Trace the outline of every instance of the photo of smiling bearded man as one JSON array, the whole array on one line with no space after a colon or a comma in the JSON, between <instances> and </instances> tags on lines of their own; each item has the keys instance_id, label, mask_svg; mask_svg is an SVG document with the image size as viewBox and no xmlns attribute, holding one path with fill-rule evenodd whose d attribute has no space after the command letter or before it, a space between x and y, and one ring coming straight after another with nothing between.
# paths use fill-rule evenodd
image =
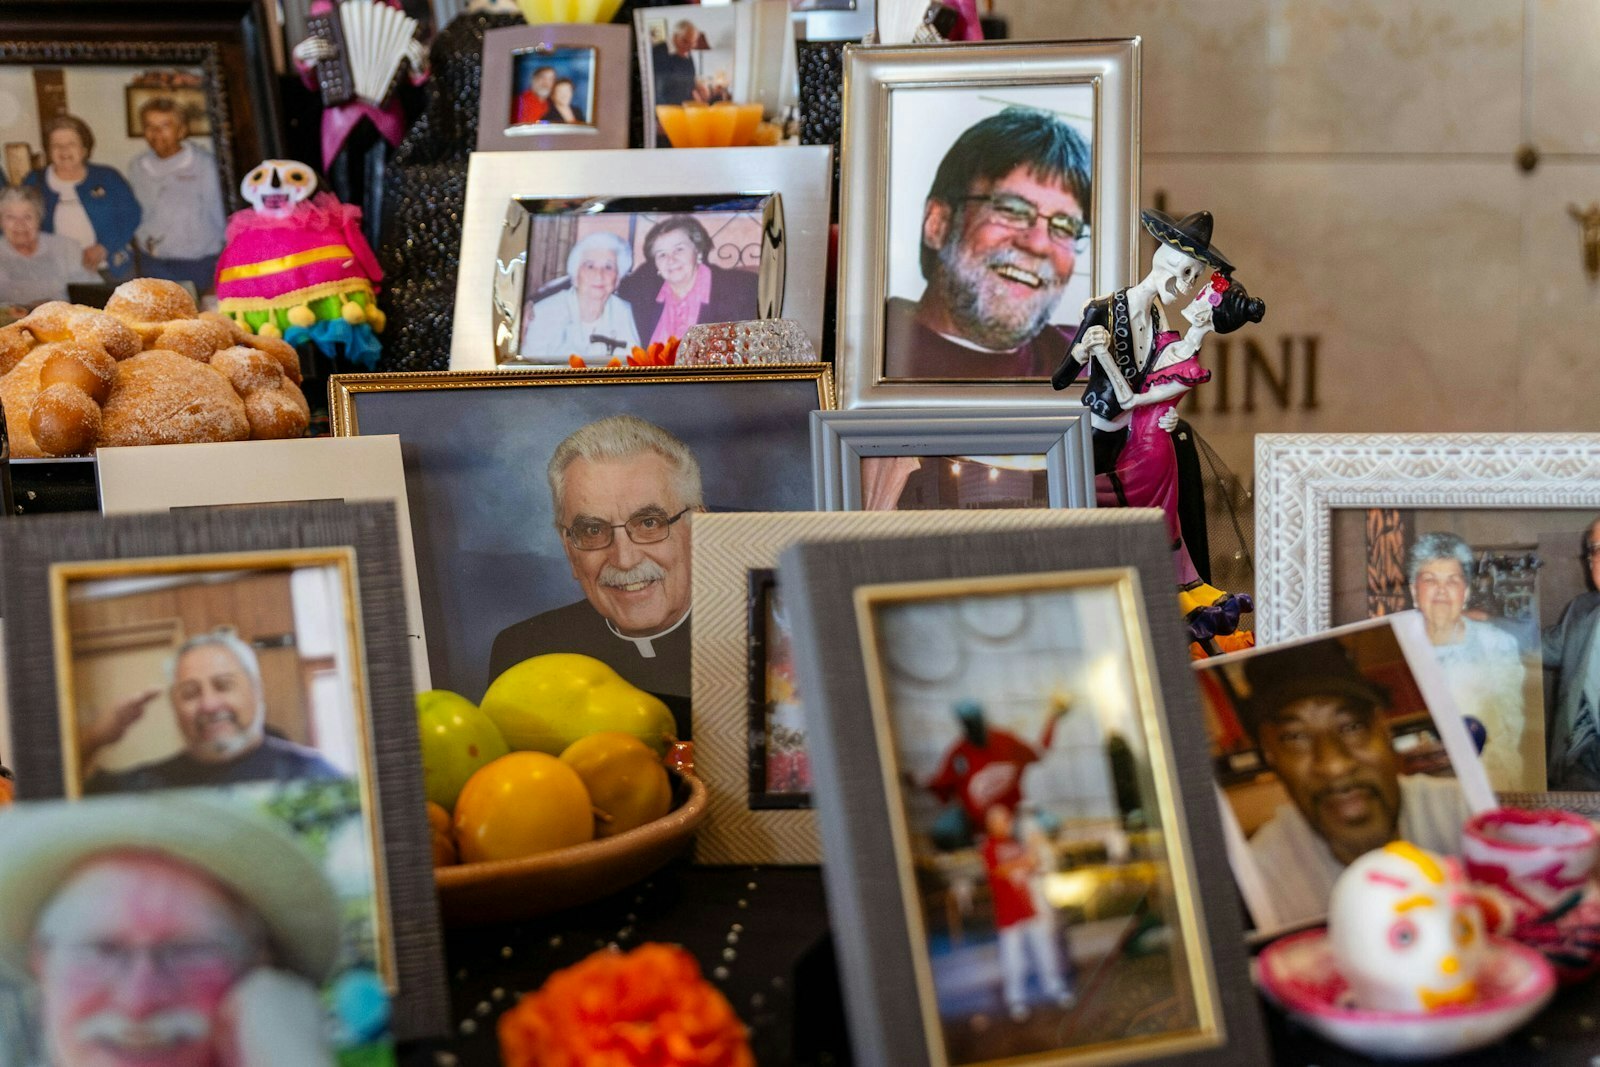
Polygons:
<instances>
[{"instance_id":1,"label":"photo of smiling bearded man","mask_svg":"<svg viewBox=\"0 0 1600 1067\"><path fill-rule=\"evenodd\" d=\"M1089 235L1091 150L1083 135L1054 114L1031 107L1011 106L966 128L940 161L923 208L919 267L926 286L918 300L890 296L885 307L885 378L1012 380L1049 377L1068 350L1076 325L1052 322Z\"/></svg>"}]
</instances>

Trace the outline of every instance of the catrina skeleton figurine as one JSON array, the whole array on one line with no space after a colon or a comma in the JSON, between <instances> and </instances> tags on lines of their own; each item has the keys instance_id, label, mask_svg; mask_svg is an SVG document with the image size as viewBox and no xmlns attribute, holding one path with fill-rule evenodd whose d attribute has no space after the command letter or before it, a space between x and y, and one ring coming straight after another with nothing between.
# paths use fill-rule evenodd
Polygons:
<instances>
[{"instance_id":1,"label":"catrina skeleton figurine","mask_svg":"<svg viewBox=\"0 0 1600 1067\"><path fill-rule=\"evenodd\" d=\"M219 259L216 288L220 310L249 331L267 337L280 337L299 348L310 347L328 358L370 369L376 364L382 348L375 334L383 329L384 317L375 302L375 287L382 279L382 269L360 229L361 209L342 203L329 193L317 194L318 178L311 167L294 160L264 160L241 183L241 195L252 207L236 212L228 221L225 247Z\"/></svg>"}]
</instances>

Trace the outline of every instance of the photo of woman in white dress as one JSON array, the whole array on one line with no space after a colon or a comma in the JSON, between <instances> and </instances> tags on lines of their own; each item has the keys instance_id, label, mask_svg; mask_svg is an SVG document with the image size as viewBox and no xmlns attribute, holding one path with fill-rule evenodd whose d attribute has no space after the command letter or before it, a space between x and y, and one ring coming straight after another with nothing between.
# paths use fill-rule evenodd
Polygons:
<instances>
[{"instance_id":1,"label":"photo of woman in white dress","mask_svg":"<svg viewBox=\"0 0 1600 1067\"><path fill-rule=\"evenodd\" d=\"M614 357L624 358L640 342L631 306L615 294L619 280L632 268L633 257L627 241L611 232L593 232L576 242L567 257L567 273L529 296L524 313L524 332L519 354L525 361L564 364L573 354L602 364Z\"/></svg>"}]
</instances>

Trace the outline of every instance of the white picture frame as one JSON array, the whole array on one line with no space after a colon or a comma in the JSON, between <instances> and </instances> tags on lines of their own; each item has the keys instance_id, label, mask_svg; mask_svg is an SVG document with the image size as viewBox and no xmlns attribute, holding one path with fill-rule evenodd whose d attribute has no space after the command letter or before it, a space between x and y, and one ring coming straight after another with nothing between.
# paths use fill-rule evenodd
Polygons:
<instances>
[{"instance_id":1,"label":"white picture frame","mask_svg":"<svg viewBox=\"0 0 1600 1067\"><path fill-rule=\"evenodd\" d=\"M1600 508L1600 434L1485 434L1258 434L1255 449L1256 632L1259 644L1272 644L1324 631L1333 623L1332 515L1335 508Z\"/></svg>"}]
</instances>

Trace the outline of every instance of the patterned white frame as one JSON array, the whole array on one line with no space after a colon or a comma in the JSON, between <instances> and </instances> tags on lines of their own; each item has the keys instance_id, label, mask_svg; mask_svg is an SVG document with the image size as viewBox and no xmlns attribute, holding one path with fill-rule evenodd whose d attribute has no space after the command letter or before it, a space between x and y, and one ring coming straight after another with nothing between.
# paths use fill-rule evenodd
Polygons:
<instances>
[{"instance_id":1,"label":"patterned white frame","mask_svg":"<svg viewBox=\"0 0 1600 1067\"><path fill-rule=\"evenodd\" d=\"M1600 434L1530 433L1477 434L1265 434L1255 437L1256 628L1259 643L1269 644L1317 633L1331 627L1332 588L1331 523L1334 508L1474 507L1479 508L1600 508Z\"/></svg>"}]
</instances>

